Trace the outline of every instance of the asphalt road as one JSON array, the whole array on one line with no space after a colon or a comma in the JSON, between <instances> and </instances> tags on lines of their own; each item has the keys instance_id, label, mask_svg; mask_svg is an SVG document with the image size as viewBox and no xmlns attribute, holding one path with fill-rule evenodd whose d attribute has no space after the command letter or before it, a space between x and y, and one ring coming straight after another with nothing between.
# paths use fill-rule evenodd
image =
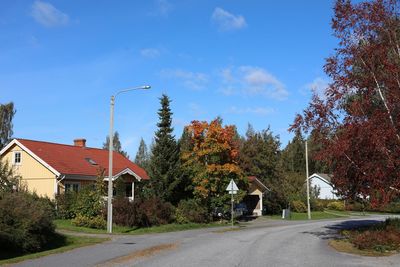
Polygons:
<instances>
[{"instance_id":1,"label":"asphalt road","mask_svg":"<svg viewBox=\"0 0 400 267\"><path fill-rule=\"evenodd\" d=\"M38 259L26 261L16 266L53 266L60 267L69 266L200 266L337 266L400 266L400 254L388 257L364 257L335 252L328 244L328 240L336 235L338 229L346 227L372 223L385 218L380 216L362 218L360 219L331 220L304 222L275 221L263 219L257 220L242 228L231 231L225 228L204 229L170 233L135 236L115 236L112 241L97 245L73 250L65 253L53 255Z\"/></svg>"}]
</instances>

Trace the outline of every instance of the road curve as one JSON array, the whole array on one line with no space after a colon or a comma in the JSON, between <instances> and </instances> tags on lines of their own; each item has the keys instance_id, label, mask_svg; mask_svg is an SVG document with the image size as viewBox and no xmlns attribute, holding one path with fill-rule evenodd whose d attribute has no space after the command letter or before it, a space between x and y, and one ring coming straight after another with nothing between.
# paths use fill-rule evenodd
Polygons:
<instances>
[{"instance_id":1,"label":"road curve","mask_svg":"<svg viewBox=\"0 0 400 267\"><path fill-rule=\"evenodd\" d=\"M261 218L238 230L232 231L224 231L218 228L159 234L136 236L119 236L108 242L94 246L79 249L34 260L26 261L19 264L17 266L145 266L234 266L355 266L400 266L400 254L388 257L365 257L336 252L328 246L328 240L336 235L337 230L345 227L372 223L385 218L381 216L374 216L361 219L349 219L293 222L268 220Z\"/></svg>"}]
</instances>

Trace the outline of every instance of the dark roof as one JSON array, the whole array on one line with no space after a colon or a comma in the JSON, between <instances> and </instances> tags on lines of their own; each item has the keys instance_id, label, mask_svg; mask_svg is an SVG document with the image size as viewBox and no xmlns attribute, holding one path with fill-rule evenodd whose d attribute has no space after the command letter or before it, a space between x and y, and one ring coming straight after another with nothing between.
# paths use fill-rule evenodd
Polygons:
<instances>
[{"instance_id":1,"label":"dark roof","mask_svg":"<svg viewBox=\"0 0 400 267\"><path fill-rule=\"evenodd\" d=\"M266 186L255 176L248 176L248 181L251 183L256 183L258 184L265 189L269 191L271 190Z\"/></svg>"},{"instance_id":2,"label":"dark roof","mask_svg":"<svg viewBox=\"0 0 400 267\"><path fill-rule=\"evenodd\" d=\"M315 173L311 176L318 176L323 179L329 183L331 183L332 177L330 174L320 173Z\"/></svg>"},{"instance_id":3,"label":"dark roof","mask_svg":"<svg viewBox=\"0 0 400 267\"><path fill-rule=\"evenodd\" d=\"M108 150L70 145L69 145L23 139L15 139L20 143L61 174L70 175L97 176L99 168L104 168L106 176L108 173L108 160L109 154ZM146 172L146 171L119 153L114 151L113 156L113 176L118 174L127 169L132 171L142 179L150 179Z\"/></svg>"}]
</instances>

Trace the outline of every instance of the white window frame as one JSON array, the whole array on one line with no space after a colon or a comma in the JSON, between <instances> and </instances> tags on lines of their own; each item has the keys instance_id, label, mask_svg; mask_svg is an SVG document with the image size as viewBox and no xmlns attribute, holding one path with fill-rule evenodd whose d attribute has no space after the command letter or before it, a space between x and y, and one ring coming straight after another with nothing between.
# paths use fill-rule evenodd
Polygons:
<instances>
[{"instance_id":1,"label":"white window frame","mask_svg":"<svg viewBox=\"0 0 400 267\"><path fill-rule=\"evenodd\" d=\"M22 152L20 151L14 151L13 154L13 165L17 165L17 166L21 165L22 161ZM17 159L16 155L19 154L19 162L16 162L16 157Z\"/></svg>"},{"instance_id":2,"label":"white window frame","mask_svg":"<svg viewBox=\"0 0 400 267\"><path fill-rule=\"evenodd\" d=\"M78 185L78 189L77 192L79 192L81 188L81 183L79 182L68 181L64 183L64 192L67 192L67 184L70 185L71 185L72 191L74 191L75 192L73 188L74 185Z\"/></svg>"}]
</instances>

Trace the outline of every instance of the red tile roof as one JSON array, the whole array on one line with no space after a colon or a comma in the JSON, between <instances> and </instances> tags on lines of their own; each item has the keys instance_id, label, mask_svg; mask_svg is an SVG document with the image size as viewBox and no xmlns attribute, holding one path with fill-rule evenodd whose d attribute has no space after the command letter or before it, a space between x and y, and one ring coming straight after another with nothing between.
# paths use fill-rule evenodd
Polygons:
<instances>
[{"instance_id":1,"label":"red tile roof","mask_svg":"<svg viewBox=\"0 0 400 267\"><path fill-rule=\"evenodd\" d=\"M108 176L108 150L70 145L61 144L21 139L15 139L27 148L61 174L70 175L96 176L100 166L106 170L106 176ZM115 152L113 154L113 176L128 168L136 174L142 179L150 179L146 172L146 171L119 153ZM89 162L89 159L93 160L98 165L94 165Z\"/></svg>"}]
</instances>

